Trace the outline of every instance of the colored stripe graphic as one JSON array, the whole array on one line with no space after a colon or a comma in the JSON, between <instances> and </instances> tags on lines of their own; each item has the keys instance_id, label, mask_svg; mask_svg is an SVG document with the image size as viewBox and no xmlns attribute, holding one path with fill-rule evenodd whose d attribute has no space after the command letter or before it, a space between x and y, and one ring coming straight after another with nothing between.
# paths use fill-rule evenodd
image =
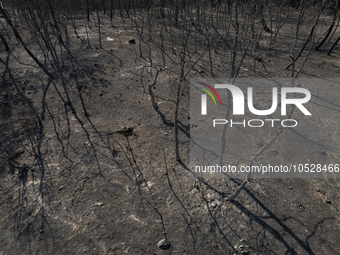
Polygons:
<instances>
[{"instance_id":1,"label":"colored stripe graphic","mask_svg":"<svg viewBox=\"0 0 340 255\"><path fill-rule=\"evenodd\" d=\"M222 102L220 97L219 95L214 88L207 84L200 82L196 82L205 86L214 92L214 93L218 98L221 105L222 107ZM209 94L213 99L216 105L216 103L214 97L210 94L212 93L209 93ZM205 92L207 92L206 90Z\"/></svg>"},{"instance_id":2,"label":"colored stripe graphic","mask_svg":"<svg viewBox=\"0 0 340 255\"><path fill-rule=\"evenodd\" d=\"M217 105L216 100L215 99L211 93L207 90L203 88L201 88L197 87L200 89L206 92L213 100L215 104L216 107Z\"/></svg>"}]
</instances>

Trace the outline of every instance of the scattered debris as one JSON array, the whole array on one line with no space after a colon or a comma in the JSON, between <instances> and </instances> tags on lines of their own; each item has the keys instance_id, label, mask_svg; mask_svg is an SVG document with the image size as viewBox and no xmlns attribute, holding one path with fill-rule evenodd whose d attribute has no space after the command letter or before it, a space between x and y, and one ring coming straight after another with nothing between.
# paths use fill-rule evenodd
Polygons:
<instances>
[{"instance_id":1,"label":"scattered debris","mask_svg":"<svg viewBox=\"0 0 340 255\"><path fill-rule=\"evenodd\" d=\"M330 198L326 197L325 200L325 202L329 204L333 203L333 202Z\"/></svg>"},{"instance_id":2,"label":"scattered debris","mask_svg":"<svg viewBox=\"0 0 340 255\"><path fill-rule=\"evenodd\" d=\"M115 132L116 133L124 135L126 137L130 136L135 135L133 132L133 128L131 127L127 127L129 128L124 127L124 128Z\"/></svg>"},{"instance_id":3,"label":"scattered debris","mask_svg":"<svg viewBox=\"0 0 340 255\"><path fill-rule=\"evenodd\" d=\"M171 242L165 239L160 240L157 244L157 246L161 249L166 250L170 248L171 244Z\"/></svg>"},{"instance_id":4,"label":"scattered debris","mask_svg":"<svg viewBox=\"0 0 340 255\"><path fill-rule=\"evenodd\" d=\"M24 165L23 163L19 169L18 168L18 173L21 174L25 172L27 169L28 171L28 167L24 162Z\"/></svg>"},{"instance_id":5,"label":"scattered debris","mask_svg":"<svg viewBox=\"0 0 340 255\"><path fill-rule=\"evenodd\" d=\"M268 28L270 27L266 26L268 25L264 25L263 28L264 31L268 33L273 34L272 30Z\"/></svg>"},{"instance_id":6,"label":"scattered debris","mask_svg":"<svg viewBox=\"0 0 340 255\"><path fill-rule=\"evenodd\" d=\"M238 245L234 246L235 251L234 255L244 254L245 255L249 255L252 251L248 245L240 244L242 245Z\"/></svg>"},{"instance_id":7,"label":"scattered debris","mask_svg":"<svg viewBox=\"0 0 340 255\"><path fill-rule=\"evenodd\" d=\"M132 39L127 42L130 44L136 44L135 39Z\"/></svg>"},{"instance_id":8,"label":"scattered debris","mask_svg":"<svg viewBox=\"0 0 340 255\"><path fill-rule=\"evenodd\" d=\"M317 187L316 192L318 192L323 195L325 196L326 194L327 193L323 190L319 188L318 189Z\"/></svg>"}]
</instances>

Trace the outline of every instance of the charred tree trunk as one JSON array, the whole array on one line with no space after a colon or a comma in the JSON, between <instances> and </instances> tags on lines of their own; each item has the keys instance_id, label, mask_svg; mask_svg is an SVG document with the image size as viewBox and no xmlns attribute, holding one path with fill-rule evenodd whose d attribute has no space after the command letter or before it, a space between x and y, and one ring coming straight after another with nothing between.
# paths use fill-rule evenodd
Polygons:
<instances>
[{"instance_id":1,"label":"charred tree trunk","mask_svg":"<svg viewBox=\"0 0 340 255\"><path fill-rule=\"evenodd\" d=\"M328 52L327 55L330 55L332 51L337 44L340 40L340 35L338 38L332 46Z\"/></svg>"},{"instance_id":2,"label":"charred tree trunk","mask_svg":"<svg viewBox=\"0 0 340 255\"><path fill-rule=\"evenodd\" d=\"M60 44L63 45L64 45L64 44L61 34L60 28L56 19L54 11L51 3L50 0L46 0L47 3L51 12L52 17L54 24L55 29L56 27L57 32L57 36Z\"/></svg>"}]
</instances>

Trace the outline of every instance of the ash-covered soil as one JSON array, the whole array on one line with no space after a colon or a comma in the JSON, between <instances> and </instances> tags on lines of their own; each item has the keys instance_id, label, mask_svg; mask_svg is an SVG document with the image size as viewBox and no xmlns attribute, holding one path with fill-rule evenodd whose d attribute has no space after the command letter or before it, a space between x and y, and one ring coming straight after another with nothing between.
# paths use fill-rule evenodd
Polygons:
<instances>
[{"instance_id":1,"label":"ash-covered soil","mask_svg":"<svg viewBox=\"0 0 340 255\"><path fill-rule=\"evenodd\" d=\"M338 254L340 250L339 237L339 181L335 179L261 179L250 182L232 203L222 198L233 193L242 180L193 179L189 169L190 125L189 84L184 82L179 112L179 136L181 163L175 160L174 116L179 64L169 61L165 69L160 72L156 84L153 88L159 110L165 116L166 124L154 109L147 88L153 79L148 73L151 59L161 67L163 57L158 47L147 47L147 42L141 42L132 22L115 18L112 26L107 18L102 20L101 31L102 49L98 42L98 27L95 20L90 23L88 48L86 33L80 22L77 27L80 38L71 35L71 56L61 47L64 62L60 63L65 82L49 83L43 72L32 61L28 54L19 47L14 48L10 61L20 92L14 88L8 73L0 89L1 111L0 116L1 144L11 155L3 155L0 164L0 254L252 254ZM263 77L270 73L277 77L290 77L291 71L284 68L290 63L289 50L294 39L293 21L287 22L268 53L265 39L273 35L265 33L255 54L246 59L240 71L240 77ZM325 50L312 51L299 77L339 77L340 55L338 46L329 57ZM187 78L211 77L208 53L191 69ZM212 52L215 76L224 77L229 71L225 62L223 49ZM20 94L24 95L37 110L42 122L38 124L29 106ZM177 58L180 49L168 44L165 49L169 57ZM164 238L172 242L169 249L160 249L156 244ZM199 50L191 55L194 63L200 54ZM321 150L325 157L339 157L340 153L330 155ZM339 86L328 92L330 96L340 90ZM31 50L39 52L32 38ZM7 53L2 49L1 58L5 60ZM324 50L332 45L332 41L325 44ZM62 91L66 88L69 98ZM79 99L82 94L84 107ZM46 107L42 107L44 96ZM153 76L157 68L152 68ZM252 68L256 64L256 73Z\"/></svg>"}]
</instances>

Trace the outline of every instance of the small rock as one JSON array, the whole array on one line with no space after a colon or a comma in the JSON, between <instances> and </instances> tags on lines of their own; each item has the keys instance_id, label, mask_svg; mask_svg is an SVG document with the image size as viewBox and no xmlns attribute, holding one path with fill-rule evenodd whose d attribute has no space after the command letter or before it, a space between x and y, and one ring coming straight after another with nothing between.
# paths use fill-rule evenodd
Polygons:
<instances>
[{"instance_id":1,"label":"small rock","mask_svg":"<svg viewBox=\"0 0 340 255\"><path fill-rule=\"evenodd\" d=\"M157 244L157 246L161 249L166 250L170 248L171 244L171 242L165 239L160 240Z\"/></svg>"},{"instance_id":2,"label":"small rock","mask_svg":"<svg viewBox=\"0 0 340 255\"><path fill-rule=\"evenodd\" d=\"M61 186L59 187L59 191L63 189L65 187Z\"/></svg>"},{"instance_id":3,"label":"small rock","mask_svg":"<svg viewBox=\"0 0 340 255\"><path fill-rule=\"evenodd\" d=\"M95 205L98 206L103 206L105 204L101 202L95 202Z\"/></svg>"},{"instance_id":4,"label":"small rock","mask_svg":"<svg viewBox=\"0 0 340 255\"><path fill-rule=\"evenodd\" d=\"M331 200L330 200L327 196L325 199L325 202L330 204L334 202Z\"/></svg>"},{"instance_id":5,"label":"small rock","mask_svg":"<svg viewBox=\"0 0 340 255\"><path fill-rule=\"evenodd\" d=\"M198 70L198 73L205 73L205 71L203 70Z\"/></svg>"}]
</instances>

